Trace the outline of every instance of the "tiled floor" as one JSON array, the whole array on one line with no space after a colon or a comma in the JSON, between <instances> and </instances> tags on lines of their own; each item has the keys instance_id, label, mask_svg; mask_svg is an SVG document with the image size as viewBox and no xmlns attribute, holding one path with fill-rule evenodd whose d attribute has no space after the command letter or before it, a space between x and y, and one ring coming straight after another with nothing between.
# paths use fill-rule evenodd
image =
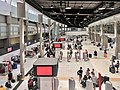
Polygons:
<instances>
[{"instance_id":1,"label":"tiled floor","mask_svg":"<svg viewBox=\"0 0 120 90\"><path fill-rule=\"evenodd\" d=\"M82 88L82 87L79 82L78 80L77 71L81 65L83 68L85 74L86 69L88 68L93 69L94 67L96 75L98 76L98 72L100 72L104 77L104 75L109 76L112 83L114 87L118 90L120 90L120 73L116 74L113 74L109 72L109 66L111 63L110 58L111 60L111 55L114 55L114 48L109 50L108 53L108 57L106 58L104 58L103 51L101 51L100 52L99 47L97 47L92 45L89 40L83 42L83 48L81 52L81 56L83 51L84 52L85 49L87 49L89 53L93 53L94 50L97 50L98 52L98 56L97 58L91 57L89 61L83 61L83 59L78 62L75 61L74 53L73 54L73 56L71 60L69 61L71 62L67 62L67 57L66 59L67 53L68 50L66 48L67 44L65 41L64 45L65 43L65 49L61 51L63 51L63 58L62 62L59 63L58 76L57 76L59 80L59 90L69 90L69 84L68 79L71 77L73 77L76 83L76 90L85 90L85 88ZM27 84L27 80L30 78L28 76L24 78L24 81L17 90L21 90L22 87L22 90L28 90ZM36 58L34 59L29 59L29 62L26 63L26 68L32 67L32 65L36 59ZM2 76L1 78L0 76L0 84L3 84L5 80L3 81L1 81ZM105 86L103 83L102 88L102 90L105 90ZM73 50L73 52L77 51L75 50ZM14 73L19 71L17 70ZM99 90L98 88L95 90Z\"/></svg>"}]
</instances>

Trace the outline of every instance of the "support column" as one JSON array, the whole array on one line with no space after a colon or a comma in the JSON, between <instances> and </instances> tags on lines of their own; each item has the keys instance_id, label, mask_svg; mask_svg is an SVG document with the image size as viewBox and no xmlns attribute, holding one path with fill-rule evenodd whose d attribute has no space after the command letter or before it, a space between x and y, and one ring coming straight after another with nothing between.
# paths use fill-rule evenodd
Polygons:
<instances>
[{"instance_id":1,"label":"support column","mask_svg":"<svg viewBox=\"0 0 120 90\"><path fill-rule=\"evenodd\" d=\"M39 39L40 39L39 30L39 24L40 23L36 22L37 31L37 35L36 37L37 43Z\"/></svg>"},{"instance_id":2,"label":"support column","mask_svg":"<svg viewBox=\"0 0 120 90\"><path fill-rule=\"evenodd\" d=\"M56 38L56 22L54 22L54 41Z\"/></svg>"},{"instance_id":3,"label":"support column","mask_svg":"<svg viewBox=\"0 0 120 90\"><path fill-rule=\"evenodd\" d=\"M42 28L43 16L42 14L38 14L38 30L39 36L40 48L40 53L43 57L44 44L43 47L42 49L42 43L45 44L41 41L43 41L42 38Z\"/></svg>"},{"instance_id":4,"label":"support column","mask_svg":"<svg viewBox=\"0 0 120 90\"><path fill-rule=\"evenodd\" d=\"M91 28L90 26L88 30L90 31L88 31L89 35L89 39L91 40Z\"/></svg>"},{"instance_id":5,"label":"support column","mask_svg":"<svg viewBox=\"0 0 120 90\"><path fill-rule=\"evenodd\" d=\"M22 76L23 78L24 76L24 21L22 17L20 20L20 72Z\"/></svg>"},{"instance_id":6,"label":"support column","mask_svg":"<svg viewBox=\"0 0 120 90\"><path fill-rule=\"evenodd\" d=\"M5 47L9 47L10 45L10 34L12 27L11 28L12 21L12 17L11 16L7 16L7 43Z\"/></svg>"},{"instance_id":7,"label":"support column","mask_svg":"<svg viewBox=\"0 0 120 90\"><path fill-rule=\"evenodd\" d=\"M58 40L59 30L59 23L57 23L56 26L56 37Z\"/></svg>"},{"instance_id":8,"label":"support column","mask_svg":"<svg viewBox=\"0 0 120 90\"><path fill-rule=\"evenodd\" d=\"M19 18L20 23L19 21L20 27L20 72L22 76L23 79L25 73L24 72L24 48L25 50L24 45L25 47L24 42L24 19L23 19L25 16L25 1L21 2L17 2L17 15L20 19Z\"/></svg>"},{"instance_id":9,"label":"support column","mask_svg":"<svg viewBox=\"0 0 120 90\"><path fill-rule=\"evenodd\" d=\"M101 45L103 49L103 44L104 40L103 35L104 37L103 25L102 23L100 26L101 34L100 32L101 40Z\"/></svg>"},{"instance_id":10,"label":"support column","mask_svg":"<svg viewBox=\"0 0 120 90\"><path fill-rule=\"evenodd\" d=\"M94 26L94 36L95 40L94 38L96 44L97 40L97 37L96 26Z\"/></svg>"},{"instance_id":11,"label":"support column","mask_svg":"<svg viewBox=\"0 0 120 90\"><path fill-rule=\"evenodd\" d=\"M118 59L118 53L120 53L120 34L119 36L120 28L120 22L117 22L117 20L114 24L114 29L116 33L115 34L116 37L115 38L116 45L115 43L116 46L115 47L115 55Z\"/></svg>"},{"instance_id":12,"label":"support column","mask_svg":"<svg viewBox=\"0 0 120 90\"><path fill-rule=\"evenodd\" d=\"M95 33L94 26L92 26L92 40L95 41Z\"/></svg>"},{"instance_id":13,"label":"support column","mask_svg":"<svg viewBox=\"0 0 120 90\"><path fill-rule=\"evenodd\" d=\"M25 22L25 27L26 33L25 37L26 36L25 40L28 46L29 41L28 40L28 29L29 21L27 19Z\"/></svg>"},{"instance_id":14,"label":"support column","mask_svg":"<svg viewBox=\"0 0 120 90\"><path fill-rule=\"evenodd\" d=\"M49 42L50 42L52 38L51 37L51 19L48 19L48 25L49 37Z\"/></svg>"},{"instance_id":15,"label":"support column","mask_svg":"<svg viewBox=\"0 0 120 90\"><path fill-rule=\"evenodd\" d=\"M107 34L106 36L104 32L106 28L106 26L101 25L101 39L102 47L103 49L108 47L108 37Z\"/></svg>"}]
</instances>

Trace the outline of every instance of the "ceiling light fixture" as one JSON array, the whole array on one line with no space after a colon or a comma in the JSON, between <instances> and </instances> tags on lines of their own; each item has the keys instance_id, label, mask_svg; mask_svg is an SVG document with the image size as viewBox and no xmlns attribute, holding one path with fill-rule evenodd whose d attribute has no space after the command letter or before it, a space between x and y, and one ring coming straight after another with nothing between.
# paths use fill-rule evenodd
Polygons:
<instances>
[{"instance_id":1,"label":"ceiling light fixture","mask_svg":"<svg viewBox=\"0 0 120 90\"><path fill-rule=\"evenodd\" d=\"M97 10L104 10L106 8L104 7L100 8Z\"/></svg>"},{"instance_id":2,"label":"ceiling light fixture","mask_svg":"<svg viewBox=\"0 0 120 90\"><path fill-rule=\"evenodd\" d=\"M83 9L83 6L80 6L80 9Z\"/></svg>"},{"instance_id":3,"label":"ceiling light fixture","mask_svg":"<svg viewBox=\"0 0 120 90\"><path fill-rule=\"evenodd\" d=\"M116 8L113 7L109 9L113 10Z\"/></svg>"},{"instance_id":4,"label":"ceiling light fixture","mask_svg":"<svg viewBox=\"0 0 120 90\"><path fill-rule=\"evenodd\" d=\"M64 9L71 9L71 7L67 7Z\"/></svg>"},{"instance_id":5,"label":"ceiling light fixture","mask_svg":"<svg viewBox=\"0 0 120 90\"><path fill-rule=\"evenodd\" d=\"M87 18L84 18L84 20L87 20Z\"/></svg>"},{"instance_id":6,"label":"ceiling light fixture","mask_svg":"<svg viewBox=\"0 0 120 90\"><path fill-rule=\"evenodd\" d=\"M53 8L53 6L52 4L50 8Z\"/></svg>"}]
</instances>

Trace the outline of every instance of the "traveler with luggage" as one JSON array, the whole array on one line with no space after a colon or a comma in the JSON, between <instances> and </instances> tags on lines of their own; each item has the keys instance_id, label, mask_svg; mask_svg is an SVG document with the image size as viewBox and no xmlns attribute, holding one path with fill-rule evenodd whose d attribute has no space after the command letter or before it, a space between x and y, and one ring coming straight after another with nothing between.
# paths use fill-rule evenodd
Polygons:
<instances>
[{"instance_id":1,"label":"traveler with luggage","mask_svg":"<svg viewBox=\"0 0 120 90\"><path fill-rule=\"evenodd\" d=\"M70 60L72 57L73 52L71 48L70 50Z\"/></svg>"},{"instance_id":2,"label":"traveler with luggage","mask_svg":"<svg viewBox=\"0 0 120 90\"><path fill-rule=\"evenodd\" d=\"M60 60L62 60L63 54L62 50L61 52L60 50Z\"/></svg>"},{"instance_id":3,"label":"traveler with luggage","mask_svg":"<svg viewBox=\"0 0 120 90\"><path fill-rule=\"evenodd\" d=\"M31 90L33 87L33 81L34 83L33 79L30 78L28 81L28 89Z\"/></svg>"},{"instance_id":4,"label":"traveler with luggage","mask_svg":"<svg viewBox=\"0 0 120 90\"><path fill-rule=\"evenodd\" d=\"M117 61L117 64L116 62L115 66L117 70L116 73L120 72L119 71L119 61Z\"/></svg>"},{"instance_id":5,"label":"traveler with luggage","mask_svg":"<svg viewBox=\"0 0 120 90\"><path fill-rule=\"evenodd\" d=\"M107 52L108 51L104 50L104 57L107 58Z\"/></svg>"},{"instance_id":6,"label":"traveler with luggage","mask_svg":"<svg viewBox=\"0 0 120 90\"><path fill-rule=\"evenodd\" d=\"M90 70L91 69L87 68L86 75L89 80L91 78L90 74Z\"/></svg>"},{"instance_id":7,"label":"traveler with luggage","mask_svg":"<svg viewBox=\"0 0 120 90\"><path fill-rule=\"evenodd\" d=\"M8 81L11 81L13 79L13 75L11 71L9 71L8 76Z\"/></svg>"},{"instance_id":8,"label":"traveler with luggage","mask_svg":"<svg viewBox=\"0 0 120 90\"><path fill-rule=\"evenodd\" d=\"M86 86L86 82L88 79L86 75L84 75L83 79L81 81L82 87L85 88Z\"/></svg>"},{"instance_id":9,"label":"traveler with luggage","mask_svg":"<svg viewBox=\"0 0 120 90\"><path fill-rule=\"evenodd\" d=\"M79 68L81 69L77 71L77 75L79 75L79 82L81 80L83 72L82 67Z\"/></svg>"},{"instance_id":10,"label":"traveler with luggage","mask_svg":"<svg viewBox=\"0 0 120 90\"><path fill-rule=\"evenodd\" d=\"M86 53L88 58L88 50L86 48L85 53L85 55Z\"/></svg>"},{"instance_id":11,"label":"traveler with luggage","mask_svg":"<svg viewBox=\"0 0 120 90\"><path fill-rule=\"evenodd\" d=\"M97 51L95 49L94 53L94 57L97 57Z\"/></svg>"}]
</instances>

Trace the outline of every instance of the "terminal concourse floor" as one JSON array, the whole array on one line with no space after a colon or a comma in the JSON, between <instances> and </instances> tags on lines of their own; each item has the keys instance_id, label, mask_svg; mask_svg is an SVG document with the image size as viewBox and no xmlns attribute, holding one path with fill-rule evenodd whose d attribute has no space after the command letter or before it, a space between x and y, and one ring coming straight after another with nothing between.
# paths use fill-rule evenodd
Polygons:
<instances>
[{"instance_id":1,"label":"terminal concourse floor","mask_svg":"<svg viewBox=\"0 0 120 90\"><path fill-rule=\"evenodd\" d=\"M97 58L91 57L89 61L85 61L82 59L78 62L75 61L74 52L76 52L76 50L73 50L73 56L71 60L69 61L71 62L67 62L67 52L68 50L66 48L68 43L66 42L64 42L65 46L65 49L61 51L63 51L63 58L62 62L59 63L58 75L57 77L59 80L59 90L69 90L68 85L69 84L68 79L72 77L73 77L76 83L76 90L85 90L85 88L82 88L81 84L79 83L77 74L77 70L79 70L79 67L82 66L84 71L83 73L85 74L87 68L93 69L94 67L96 75L98 76L98 72L100 72L102 76L109 76L110 78L110 80L115 88L118 90L120 90L120 73L117 73L113 74L109 72L109 65L111 65L111 60L110 62L111 56L112 54L113 56L115 52L114 51L115 49L114 48L109 50L108 53L108 57L106 58L104 58L103 50L101 51L98 49L101 47L94 46L91 44L89 40L82 42L83 46L83 48L81 52L81 56L83 55L82 52L84 52L86 48L88 51L88 52L93 54L93 51L96 50L98 51L98 56ZM27 76L22 80L24 80L21 84L17 89L17 90L21 90L22 87L22 90L28 90L27 83L27 82L29 78L29 76ZM32 67L32 65L37 58L35 56L33 60L33 57L32 59L28 59L26 65L24 65L30 68ZM4 83L5 83L7 76L0 76L0 85ZM13 71L14 75L18 73L15 72L19 72L19 69L15 70L17 71ZM102 88L102 90L104 90L105 86L103 83ZM11 86L13 86L14 89L14 86L19 82L17 82ZM98 88L95 90L99 90ZM119 70L120 72L120 67Z\"/></svg>"}]
</instances>

